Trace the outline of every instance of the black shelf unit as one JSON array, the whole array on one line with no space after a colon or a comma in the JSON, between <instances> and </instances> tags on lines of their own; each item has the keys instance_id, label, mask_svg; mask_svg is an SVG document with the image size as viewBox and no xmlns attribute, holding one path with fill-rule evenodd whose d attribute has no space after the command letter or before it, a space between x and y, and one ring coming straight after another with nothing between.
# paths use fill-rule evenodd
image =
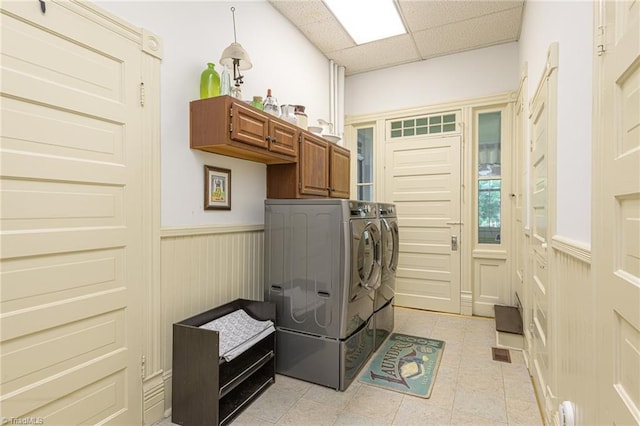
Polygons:
<instances>
[{"instance_id":1,"label":"black shelf unit","mask_svg":"<svg viewBox=\"0 0 640 426\"><path fill-rule=\"evenodd\" d=\"M266 389L275 382L275 332L267 336L237 357L228 362L219 359L219 332L198 327L241 308L256 320L270 320L276 323L275 303L240 299L228 303L173 324L172 411L172 422L185 426L198 425L226 425L241 412Z\"/></svg>"}]
</instances>

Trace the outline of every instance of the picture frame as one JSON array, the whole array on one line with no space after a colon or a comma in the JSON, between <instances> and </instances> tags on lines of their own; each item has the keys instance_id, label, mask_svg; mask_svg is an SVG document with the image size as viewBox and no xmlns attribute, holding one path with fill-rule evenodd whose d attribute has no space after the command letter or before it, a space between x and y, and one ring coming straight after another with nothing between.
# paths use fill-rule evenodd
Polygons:
<instances>
[{"instance_id":1,"label":"picture frame","mask_svg":"<svg viewBox=\"0 0 640 426\"><path fill-rule=\"evenodd\" d=\"M204 168L204 179L205 183L204 188L204 210L231 210L231 171L232 170L205 165Z\"/></svg>"}]
</instances>

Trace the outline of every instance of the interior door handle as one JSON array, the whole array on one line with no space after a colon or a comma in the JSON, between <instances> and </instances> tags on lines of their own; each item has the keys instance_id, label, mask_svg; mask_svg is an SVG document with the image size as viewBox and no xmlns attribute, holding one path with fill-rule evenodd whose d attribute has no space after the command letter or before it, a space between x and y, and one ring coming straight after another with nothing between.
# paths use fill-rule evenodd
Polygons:
<instances>
[{"instance_id":1,"label":"interior door handle","mask_svg":"<svg viewBox=\"0 0 640 426\"><path fill-rule=\"evenodd\" d=\"M457 251L458 249L458 242L457 235L456 237L455 235L451 237L451 250L453 251Z\"/></svg>"}]
</instances>

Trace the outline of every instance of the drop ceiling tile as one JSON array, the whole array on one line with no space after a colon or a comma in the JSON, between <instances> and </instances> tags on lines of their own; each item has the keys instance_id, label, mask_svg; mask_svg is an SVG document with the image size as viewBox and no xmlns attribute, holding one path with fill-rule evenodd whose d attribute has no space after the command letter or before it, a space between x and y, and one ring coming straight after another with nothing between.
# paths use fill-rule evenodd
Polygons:
<instances>
[{"instance_id":1,"label":"drop ceiling tile","mask_svg":"<svg viewBox=\"0 0 640 426\"><path fill-rule=\"evenodd\" d=\"M346 66L346 75L350 75L362 72L418 61L420 57L410 36L411 35L401 35L371 43L355 46L351 48L334 51L327 53L328 57L337 63Z\"/></svg>"},{"instance_id":2,"label":"drop ceiling tile","mask_svg":"<svg viewBox=\"0 0 640 426\"><path fill-rule=\"evenodd\" d=\"M483 16L462 22L454 23L435 28L425 30L414 33L414 39L423 59L504 43L519 40L521 8L515 8L505 11Z\"/></svg>"},{"instance_id":3,"label":"drop ceiling tile","mask_svg":"<svg viewBox=\"0 0 640 426\"><path fill-rule=\"evenodd\" d=\"M346 75L378 69L512 41L517 41L520 35L522 14L524 0L399 0L399 5L410 34L357 46L321 0L269 0L267 1L305 35L326 57L346 66Z\"/></svg>"},{"instance_id":4,"label":"drop ceiling tile","mask_svg":"<svg viewBox=\"0 0 640 426\"><path fill-rule=\"evenodd\" d=\"M483 0L427 1L401 0L399 4L406 23L411 31L418 31L430 28L433 28L452 23L463 21L477 17L517 7L521 8L524 2L523 0L509 0L491 1Z\"/></svg>"},{"instance_id":5,"label":"drop ceiling tile","mask_svg":"<svg viewBox=\"0 0 640 426\"><path fill-rule=\"evenodd\" d=\"M269 0L269 3L296 26L301 26L310 24L316 22L325 21L329 19L334 19L332 14L322 1L296 0Z\"/></svg>"},{"instance_id":6,"label":"drop ceiling tile","mask_svg":"<svg viewBox=\"0 0 640 426\"><path fill-rule=\"evenodd\" d=\"M299 28L308 39L319 49L323 52L327 52L354 47L356 45L352 39L340 24L336 20L332 19L303 25Z\"/></svg>"}]
</instances>

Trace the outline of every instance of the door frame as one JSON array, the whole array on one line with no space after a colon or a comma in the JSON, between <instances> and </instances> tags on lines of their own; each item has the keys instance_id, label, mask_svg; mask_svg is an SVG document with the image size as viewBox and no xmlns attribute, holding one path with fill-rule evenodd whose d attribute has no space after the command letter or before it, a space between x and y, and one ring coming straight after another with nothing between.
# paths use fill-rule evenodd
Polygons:
<instances>
[{"instance_id":1,"label":"door frame","mask_svg":"<svg viewBox=\"0 0 640 426\"><path fill-rule=\"evenodd\" d=\"M466 315L472 315L473 301L473 259L472 255L473 245L467 242L471 242L475 232L469 224L473 223L474 214L473 207L473 174L467 171L473 169L473 145L469 141L473 141L472 110L492 105L511 104L516 102L516 91L509 91L481 97L464 99L455 101L404 109L349 116L345 120L345 146L353 152L357 152L356 129L362 127L374 127L374 162L375 166L374 179L374 199L381 202L390 202L385 197L386 190L384 182L385 146L386 121L410 116L434 114L452 110L461 110L461 135L462 141L461 158L462 181L461 198L461 231L459 235L459 247L461 259L460 284L460 313ZM352 155L352 167L351 194L357 194L353 163L357 155ZM511 218L505 218L504 221L511 221ZM509 252L508 257L513 255Z\"/></svg>"}]
</instances>

